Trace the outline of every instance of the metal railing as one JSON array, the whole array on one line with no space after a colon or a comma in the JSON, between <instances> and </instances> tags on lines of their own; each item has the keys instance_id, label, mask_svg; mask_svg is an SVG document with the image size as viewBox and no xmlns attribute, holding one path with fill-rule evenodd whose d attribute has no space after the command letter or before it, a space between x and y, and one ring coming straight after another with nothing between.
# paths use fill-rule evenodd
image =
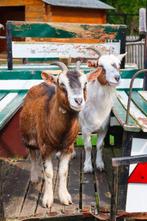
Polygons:
<instances>
[{"instance_id":1,"label":"metal railing","mask_svg":"<svg viewBox=\"0 0 147 221\"><path fill-rule=\"evenodd\" d=\"M127 54L126 59L126 63L133 63L137 64L137 65L139 69L143 69L144 67L144 40L140 40L142 41L134 42L126 42L126 48ZM127 36L127 40L134 40L138 38L138 36Z\"/></svg>"}]
</instances>

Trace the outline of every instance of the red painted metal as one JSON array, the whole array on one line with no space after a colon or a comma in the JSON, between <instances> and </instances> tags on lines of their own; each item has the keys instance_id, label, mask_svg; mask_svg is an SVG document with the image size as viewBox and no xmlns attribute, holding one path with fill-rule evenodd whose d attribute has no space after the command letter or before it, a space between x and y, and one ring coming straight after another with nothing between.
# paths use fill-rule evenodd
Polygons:
<instances>
[{"instance_id":1,"label":"red painted metal","mask_svg":"<svg viewBox=\"0 0 147 221\"><path fill-rule=\"evenodd\" d=\"M0 132L0 157L26 157L28 153L26 148L24 147L22 143L21 138L19 127L19 117L20 111L18 111L6 125Z\"/></svg>"},{"instance_id":2,"label":"red painted metal","mask_svg":"<svg viewBox=\"0 0 147 221\"><path fill-rule=\"evenodd\" d=\"M128 179L128 183L142 183L147 184L147 162L143 163L141 163L137 164L137 165L131 174Z\"/></svg>"}]
</instances>

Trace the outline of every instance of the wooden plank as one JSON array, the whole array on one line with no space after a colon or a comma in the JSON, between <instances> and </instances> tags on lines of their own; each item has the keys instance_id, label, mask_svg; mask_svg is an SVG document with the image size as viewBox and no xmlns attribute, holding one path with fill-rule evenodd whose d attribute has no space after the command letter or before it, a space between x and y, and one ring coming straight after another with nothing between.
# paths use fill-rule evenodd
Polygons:
<instances>
[{"instance_id":1,"label":"wooden plank","mask_svg":"<svg viewBox=\"0 0 147 221\"><path fill-rule=\"evenodd\" d=\"M13 100L19 95L16 93L8 93L0 102L0 111L3 111L9 103L13 102Z\"/></svg>"},{"instance_id":2,"label":"wooden plank","mask_svg":"<svg viewBox=\"0 0 147 221\"><path fill-rule=\"evenodd\" d=\"M0 113L0 129L2 129L7 122L11 119L21 106L23 101L23 97L24 98L26 94L25 92L21 92L18 94L17 95Z\"/></svg>"},{"instance_id":3,"label":"wooden plank","mask_svg":"<svg viewBox=\"0 0 147 221\"><path fill-rule=\"evenodd\" d=\"M111 195L108 183L108 178L105 172L106 171L101 172L97 170L96 171L96 183L98 192L99 200L99 207L100 211L106 212L110 211L110 207Z\"/></svg>"},{"instance_id":4,"label":"wooden plank","mask_svg":"<svg viewBox=\"0 0 147 221\"><path fill-rule=\"evenodd\" d=\"M119 85L117 87L118 90L121 90L130 89L130 85L131 79L121 79L121 81ZM136 90L144 88L143 87L143 79L138 78L140 79L135 79L134 81L133 88Z\"/></svg>"},{"instance_id":5,"label":"wooden plank","mask_svg":"<svg viewBox=\"0 0 147 221\"><path fill-rule=\"evenodd\" d=\"M44 191L44 179L42 179L40 183L40 186L38 190L38 198L36 203L36 207L34 212L34 216L37 217L46 217L46 215L47 209L43 207L42 203L42 199Z\"/></svg>"},{"instance_id":6,"label":"wooden plank","mask_svg":"<svg viewBox=\"0 0 147 221\"><path fill-rule=\"evenodd\" d=\"M23 202L24 196L25 193L27 188L30 175L29 170L29 162L25 160L15 161L14 162L10 160L9 161L5 161L4 160L2 173L3 177L3 201L5 218L12 218L14 219L19 217L20 210Z\"/></svg>"},{"instance_id":7,"label":"wooden plank","mask_svg":"<svg viewBox=\"0 0 147 221\"><path fill-rule=\"evenodd\" d=\"M103 158L105 166L105 170L101 172L95 168L95 172L96 186L98 197L98 202L97 202L99 209L100 212L109 212L110 210L111 193L110 188L111 179L110 178L112 174L112 169L111 162L112 152L111 148L103 148ZM96 158L96 154L93 153L94 156L92 157ZM95 159L94 160L95 162Z\"/></svg>"},{"instance_id":8,"label":"wooden plank","mask_svg":"<svg viewBox=\"0 0 147 221\"><path fill-rule=\"evenodd\" d=\"M112 165L111 160L113 156L114 158L113 152L111 147L107 148L108 147L104 148L103 149L103 158L105 167L105 171L107 179L108 185L109 185L109 189L111 188L112 182Z\"/></svg>"},{"instance_id":9,"label":"wooden plank","mask_svg":"<svg viewBox=\"0 0 147 221\"><path fill-rule=\"evenodd\" d=\"M141 97L140 95L137 91L133 91L132 94L131 98L132 100L135 104L143 113L143 114L147 116L147 102L143 99L142 95ZM128 92L127 94L129 94Z\"/></svg>"},{"instance_id":10,"label":"wooden plank","mask_svg":"<svg viewBox=\"0 0 147 221\"><path fill-rule=\"evenodd\" d=\"M114 104L112 110L115 116L120 124L124 129L125 130L132 131L136 131L136 132L141 130L139 126L138 126L133 118L129 115L129 118L128 125L125 124L126 118L126 111L124 107L122 105L118 99L115 99Z\"/></svg>"},{"instance_id":11,"label":"wooden plank","mask_svg":"<svg viewBox=\"0 0 147 221\"><path fill-rule=\"evenodd\" d=\"M96 205L95 196L94 178L94 173L84 173L84 171L82 171L82 209L87 209L85 210L91 211L91 206L95 206ZM84 162L84 153L81 153L83 154L82 158L83 164ZM82 163L82 170L84 166ZM84 152L84 150L82 151Z\"/></svg>"},{"instance_id":12,"label":"wooden plank","mask_svg":"<svg viewBox=\"0 0 147 221\"><path fill-rule=\"evenodd\" d=\"M21 67L19 70L20 65L17 65L17 69L12 70L12 71L6 69L8 68L4 67L4 69L1 69L0 72L0 83L3 80L28 80L39 79L37 80L41 79L41 70L43 69L53 69L54 71L54 67L52 66L47 65L42 67L43 68L41 69L42 68L36 68L39 66L29 65L30 66L26 65L21 65ZM57 67L56 68L57 70Z\"/></svg>"},{"instance_id":13,"label":"wooden plank","mask_svg":"<svg viewBox=\"0 0 147 221\"><path fill-rule=\"evenodd\" d=\"M141 128L144 132L147 132L147 118L136 106L133 102L131 102L130 107L130 115L135 119L137 123ZM117 94L117 96L120 101L125 108L127 108L128 98L127 94L123 91L118 91Z\"/></svg>"},{"instance_id":14,"label":"wooden plank","mask_svg":"<svg viewBox=\"0 0 147 221\"><path fill-rule=\"evenodd\" d=\"M10 71L11 70L7 70L6 66L5 69L1 69L0 72L0 83L3 80L41 80L41 73L43 70L47 70L54 74L58 74L55 72L61 71L61 70L58 66L54 65L45 64L45 65L40 64L34 65L30 65L30 64L28 65L18 65L14 66L14 70ZM90 69L92 68L88 68L86 64L81 64L80 68L85 72L83 73L87 73L92 70ZM72 64L68 66L70 69L74 69L75 68L75 64ZM1 93L1 88L0 91Z\"/></svg>"},{"instance_id":15,"label":"wooden plank","mask_svg":"<svg viewBox=\"0 0 147 221\"><path fill-rule=\"evenodd\" d=\"M122 69L120 70L120 74L122 79L131 79L138 70L139 69L133 68L125 68L127 69ZM141 75L141 74L136 78L143 78L144 74Z\"/></svg>"},{"instance_id":16,"label":"wooden plank","mask_svg":"<svg viewBox=\"0 0 147 221\"><path fill-rule=\"evenodd\" d=\"M37 184L33 184L30 180L30 184L27 192L26 193L24 201L22 207L19 217L23 217L27 218L35 216L36 209L37 207L39 194L42 188L42 180L40 176L41 181Z\"/></svg>"},{"instance_id":17,"label":"wooden plank","mask_svg":"<svg viewBox=\"0 0 147 221\"><path fill-rule=\"evenodd\" d=\"M6 92L0 92L0 101L8 94Z\"/></svg>"},{"instance_id":18,"label":"wooden plank","mask_svg":"<svg viewBox=\"0 0 147 221\"><path fill-rule=\"evenodd\" d=\"M84 24L72 23L72 26L71 23L54 23L56 22L50 23L46 23L36 22L38 23L32 22L10 22L10 21L6 23L11 25L12 31L12 35L15 37L39 37L60 38L84 38L84 39L88 38L97 39L101 42L104 42L111 39L112 40L120 40L121 38L121 29L126 29L126 25L113 25L105 24L107 25L88 24Z\"/></svg>"},{"instance_id":19,"label":"wooden plank","mask_svg":"<svg viewBox=\"0 0 147 221\"><path fill-rule=\"evenodd\" d=\"M68 206L69 207L65 207L65 209L64 213L70 215L78 214L79 213L80 199L80 172L81 150L80 148L76 148L76 156L75 158L71 160L69 167L68 185L68 190L71 195L73 204Z\"/></svg>"},{"instance_id":20,"label":"wooden plank","mask_svg":"<svg viewBox=\"0 0 147 221\"><path fill-rule=\"evenodd\" d=\"M1 80L0 83L0 90L3 91L13 91L17 90L19 91L23 90L27 90L31 88L33 86L37 85L42 82L44 81L42 80L37 80L33 79L35 80ZM13 97L17 96L17 93L10 93L12 94L8 94L1 102L2 104L5 100L8 100L8 101L7 104L9 101L7 98L7 96L10 97L10 102L11 101L11 97ZM3 107L1 103L1 108Z\"/></svg>"},{"instance_id":21,"label":"wooden plank","mask_svg":"<svg viewBox=\"0 0 147 221\"><path fill-rule=\"evenodd\" d=\"M139 91L139 93L143 98L146 102L147 100L147 91Z\"/></svg>"},{"instance_id":22,"label":"wooden plank","mask_svg":"<svg viewBox=\"0 0 147 221\"><path fill-rule=\"evenodd\" d=\"M58 173L59 167L59 161L56 157L56 155L53 160L54 170L53 185L54 198L54 202L52 207L51 209L47 211L47 215L50 216L60 216L64 214L65 205L64 207L64 205L60 203L58 195L59 179Z\"/></svg>"},{"instance_id":23,"label":"wooden plank","mask_svg":"<svg viewBox=\"0 0 147 221\"><path fill-rule=\"evenodd\" d=\"M15 58L78 58L80 57L90 59L94 58L96 59L98 57L96 53L91 50L87 50L88 47L92 47L97 49L101 51L103 53L107 54L111 53L112 50L114 54L119 54L120 52L120 42L115 42L99 44L86 44L80 43L82 44L70 43L65 43L67 44L52 42L53 43L45 42L13 42L12 45L12 49L13 55L11 55Z\"/></svg>"}]
</instances>

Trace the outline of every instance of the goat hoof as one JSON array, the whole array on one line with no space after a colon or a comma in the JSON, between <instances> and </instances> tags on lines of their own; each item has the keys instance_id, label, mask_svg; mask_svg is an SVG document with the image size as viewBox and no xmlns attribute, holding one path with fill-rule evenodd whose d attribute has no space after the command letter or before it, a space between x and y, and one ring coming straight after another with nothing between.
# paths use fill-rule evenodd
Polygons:
<instances>
[{"instance_id":1,"label":"goat hoof","mask_svg":"<svg viewBox=\"0 0 147 221\"><path fill-rule=\"evenodd\" d=\"M104 169L104 165L103 161L98 161L100 162L96 162L96 166L99 171L103 171Z\"/></svg>"},{"instance_id":2,"label":"goat hoof","mask_svg":"<svg viewBox=\"0 0 147 221\"><path fill-rule=\"evenodd\" d=\"M63 192L59 194L59 198L61 203L67 206L71 204L72 204L72 200L71 196L68 192L64 193L66 192Z\"/></svg>"},{"instance_id":3,"label":"goat hoof","mask_svg":"<svg viewBox=\"0 0 147 221\"><path fill-rule=\"evenodd\" d=\"M93 172L93 168L92 165L88 164L87 166L85 163L83 171L85 172L83 173L92 173Z\"/></svg>"},{"instance_id":4,"label":"goat hoof","mask_svg":"<svg viewBox=\"0 0 147 221\"><path fill-rule=\"evenodd\" d=\"M44 194L42 202L43 206L43 207L47 208L51 208L51 207L53 203L53 197L52 199L49 195L49 197L45 195L47 194Z\"/></svg>"}]
</instances>

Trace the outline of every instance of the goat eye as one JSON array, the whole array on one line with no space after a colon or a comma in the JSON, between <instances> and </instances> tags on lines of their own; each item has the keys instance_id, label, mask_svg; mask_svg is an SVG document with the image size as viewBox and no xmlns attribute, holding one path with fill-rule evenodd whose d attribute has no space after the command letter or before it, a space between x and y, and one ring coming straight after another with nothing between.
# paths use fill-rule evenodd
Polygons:
<instances>
[{"instance_id":1,"label":"goat eye","mask_svg":"<svg viewBox=\"0 0 147 221\"><path fill-rule=\"evenodd\" d=\"M62 83L61 82L60 87L65 89L66 88L64 83Z\"/></svg>"},{"instance_id":2,"label":"goat eye","mask_svg":"<svg viewBox=\"0 0 147 221\"><path fill-rule=\"evenodd\" d=\"M61 82L60 87L62 90L62 91L66 92L66 87L64 83L62 83Z\"/></svg>"}]
</instances>

